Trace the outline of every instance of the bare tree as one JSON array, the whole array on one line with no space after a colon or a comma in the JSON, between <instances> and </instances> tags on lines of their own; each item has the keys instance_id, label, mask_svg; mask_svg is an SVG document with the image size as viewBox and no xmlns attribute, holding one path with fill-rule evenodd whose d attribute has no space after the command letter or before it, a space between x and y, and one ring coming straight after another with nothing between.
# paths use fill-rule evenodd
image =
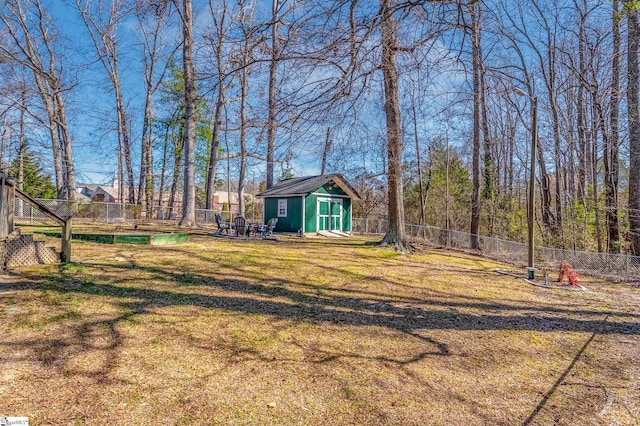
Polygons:
<instances>
[{"instance_id":1,"label":"bare tree","mask_svg":"<svg viewBox=\"0 0 640 426\"><path fill-rule=\"evenodd\" d=\"M526 25L528 12L522 9L522 2L518 1L515 8L510 6L515 2L508 1L502 10L504 19L508 26L505 32L506 40L516 53L519 64L519 69L523 76L522 80L530 97L536 94L535 70L539 69L544 78L544 84L548 91L548 98L555 96L549 92L551 78L549 68L553 65L549 63L549 49L554 49L553 45L548 47L550 34L546 29L550 26L546 23L541 24L543 28L540 32L546 36L544 41L538 41L534 36L533 25ZM538 168L540 172L539 187L541 198L540 204L542 220L545 230L555 236L555 219L552 208L551 201L552 197L550 187L551 178L546 164L545 153L546 148L544 139L539 138L536 151ZM530 64L528 56L524 52L531 52L535 60L534 64ZM517 37L507 35L512 30ZM509 81L509 86L513 88L513 83ZM532 4L534 2L526 2L527 5ZM546 51L541 48L545 47Z\"/></svg>"},{"instance_id":2,"label":"bare tree","mask_svg":"<svg viewBox=\"0 0 640 426\"><path fill-rule=\"evenodd\" d=\"M127 201L132 204L135 202L135 186L131 155L131 146L129 125L123 97L121 80L120 75L117 30L121 20L127 17L130 11L129 0L115 0L106 4L99 0L76 0L76 6L80 13L92 40L99 59L107 73L110 82L114 90L117 119L119 148L122 153L124 165L126 169ZM124 200L124 194L120 193L120 199Z\"/></svg>"},{"instance_id":3,"label":"bare tree","mask_svg":"<svg viewBox=\"0 0 640 426\"><path fill-rule=\"evenodd\" d=\"M17 156L18 162L17 188L24 191L24 158L27 148L27 143L25 133L25 113L27 100L26 99L26 87L23 85L20 92L22 107L20 108L19 121L19 139ZM22 203L20 203L20 207L22 207Z\"/></svg>"},{"instance_id":4,"label":"bare tree","mask_svg":"<svg viewBox=\"0 0 640 426\"><path fill-rule=\"evenodd\" d=\"M558 30L558 26L557 22L559 14L552 9L551 13L546 13L540 7L537 2L531 2L538 12L545 31L545 59L541 58L540 63L542 72L548 95L549 105L551 116L553 140L554 144L554 168L556 173L555 184L555 215L552 215L549 208L550 227L553 235L559 238L562 228L562 194L560 172L562 169L560 161L561 159L561 142L559 130L558 96L557 61L556 34Z\"/></svg>"},{"instance_id":5,"label":"bare tree","mask_svg":"<svg viewBox=\"0 0 640 426\"><path fill-rule=\"evenodd\" d=\"M253 11L251 6L246 4L241 0L242 9L239 21L241 26L242 36L237 54L239 62L237 71L240 88L239 100L240 104L239 109L239 152L238 193L238 213L241 217L245 215L244 192L246 178L247 156L247 143L246 145L248 123L247 118L247 111L249 83L249 75L251 68L250 58L252 54L253 46Z\"/></svg>"},{"instance_id":6,"label":"bare tree","mask_svg":"<svg viewBox=\"0 0 640 426\"><path fill-rule=\"evenodd\" d=\"M13 0L3 2L0 11L0 22L13 45L0 43L0 54L5 60L13 62L31 71L47 116L46 126L50 136L56 180L56 186L59 198L71 200L75 199L75 173L72 144L68 128L65 103L63 93L67 90L63 85L63 68L58 58L54 41L58 33L50 17L46 12L40 0Z\"/></svg>"},{"instance_id":7,"label":"bare tree","mask_svg":"<svg viewBox=\"0 0 640 426\"><path fill-rule=\"evenodd\" d=\"M184 96L184 163L185 161L183 203L182 218L179 226L186 227L196 227L195 208L195 111L196 91L195 72L193 58L193 47L194 43L193 30L193 13L191 0L183 0L179 5L178 0L173 0L182 21L183 43L182 55L183 59L183 74L185 91Z\"/></svg>"},{"instance_id":8,"label":"bare tree","mask_svg":"<svg viewBox=\"0 0 640 426\"><path fill-rule=\"evenodd\" d=\"M269 68L269 86L268 109L267 136L266 169L266 188L273 186L274 174L275 142L276 126L276 95L277 73L279 58L279 33L280 15L282 6L280 0L272 0L271 45L271 58Z\"/></svg>"},{"instance_id":9,"label":"bare tree","mask_svg":"<svg viewBox=\"0 0 640 426\"><path fill-rule=\"evenodd\" d=\"M472 176L473 186L471 203L470 246L473 249L479 249L480 213L480 158L481 136L480 132L481 118L482 95L481 90L482 68L480 24L480 6L478 2L474 2L469 5L469 10L471 18L472 65L473 83L473 129L472 168Z\"/></svg>"},{"instance_id":10,"label":"bare tree","mask_svg":"<svg viewBox=\"0 0 640 426\"><path fill-rule=\"evenodd\" d=\"M627 46L627 65L628 71L627 96L629 143L629 201L628 199L631 251L635 255L640 255L640 92L640 69L639 65L640 45L640 26L638 14L638 7L634 2L630 1L625 4L627 8L628 35Z\"/></svg>"},{"instance_id":11,"label":"bare tree","mask_svg":"<svg viewBox=\"0 0 640 426\"><path fill-rule=\"evenodd\" d=\"M403 144L401 132L401 127L398 86L397 55L398 47L395 24L393 18L393 5L392 0L380 0L380 10L381 42L382 48L381 67L383 75L384 97L384 106L387 130L388 180L388 215L389 225L386 233L382 240L382 244L392 244L401 249L406 247L405 219L404 214L404 201L402 177L402 162Z\"/></svg>"},{"instance_id":12,"label":"bare tree","mask_svg":"<svg viewBox=\"0 0 640 426\"><path fill-rule=\"evenodd\" d=\"M619 164L619 147L620 143L619 126L620 82L620 68L621 42L619 13L620 9L618 0L613 0L612 27L613 48L611 78L610 109L610 126L611 136L605 140L606 144L603 148L604 153L605 195L607 226L607 247L609 253L620 253L618 202Z\"/></svg>"},{"instance_id":13,"label":"bare tree","mask_svg":"<svg viewBox=\"0 0 640 426\"><path fill-rule=\"evenodd\" d=\"M166 73L168 64L172 62L166 58L173 55L174 50L166 47L162 41L163 32L168 24L170 8L167 7L167 1L147 0L136 0L136 16L140 30L143 53L144 82L145 92L144 113L141 142L140 173L138 188L137 204L141 204L143 200L146 206L151 206L153 202L154 183L153 166L154 121L153 104L153 97L163 80Z\"/></svg>"},{"instance_id":14,"label":"bare tree","mask_svg":"<svg viewBox=\"0 0 640 426\"><path fill-rule=\"evenodd\" d=\"M214 209L214 196L216 189L216 172L220 142L220 136L222 132L222 118L223 108L227 101L226 97L228 91L232 85L235 74L231 69L231 61L225 46L229 42L228 37L238 17L232 17L230 9L226 0L221 0L219 8L215 7L214 2L210 0L209 7L213 24L213 32L204 36L209 43L212 51L211 55L214 61L216 70L214 87L216 92L213 110L213 116L211 126L211 136L209 150L209 156L207 172L206 197L206 209Z\"/></svg>"},{"instance_id":15,"label":"bare tree","mask_svg":"<svg viewBox=\"0 0 640 426\"><path fill-rule=\"evenodd\" d=\"M321 170L320 175L324 175L326 171L327 158L332 146L331 133L331 127L327 127L324 145L322 153Z\"/></svg>"}]
</instances>

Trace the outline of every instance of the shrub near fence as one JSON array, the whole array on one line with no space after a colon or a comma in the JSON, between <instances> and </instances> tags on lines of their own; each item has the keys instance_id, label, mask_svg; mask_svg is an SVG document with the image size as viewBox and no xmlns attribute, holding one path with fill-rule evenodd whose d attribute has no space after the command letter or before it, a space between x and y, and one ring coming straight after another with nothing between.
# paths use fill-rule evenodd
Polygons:
<instances>
[{"instance_id":1,"label":"shrub near fence","mask_svg":"<svg viewBox=\"0 0 640 426\"><path fill-rule=\"evenodd\" d=\"M617 279L640 281L640 256L633 256L617 254L577 251L536 246L535 251L536 267L541 270L547 270L550 275L555 274L561 261L567 261L581 274L600 276ZM464 250L471 250L471 240L472 234L453 230L448 230L431 226L424 226L408 224L406 228L407 234L411 237L431 245ZM526 243L515 242L484 236L478 236L480 252L491 257L515 264L525 266L528 258L528 247ZM353 218L353 233L368 235L376 234L383 235L387 229L387 221Z\"/></svg>"}]
</instances>

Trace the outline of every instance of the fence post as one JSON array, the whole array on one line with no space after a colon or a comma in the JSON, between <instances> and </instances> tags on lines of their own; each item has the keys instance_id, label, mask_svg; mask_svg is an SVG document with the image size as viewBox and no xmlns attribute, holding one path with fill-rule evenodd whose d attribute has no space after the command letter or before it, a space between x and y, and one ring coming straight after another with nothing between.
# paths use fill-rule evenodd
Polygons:
<instances>
[{"instance_id":1,"label":"fence post","mask_svg":"<svg viewBox=\"0 0 640 426\"><path fill-rule=\"evenodd\" d=\"M62 227L62 231L61 246L62 249L61 254L61 259L63 263L67 263L71 262L71 251L72 229L72 218L70 217L66 219L65 223Z\"/></svg>"},{"instance_id":2,"label":"fence post","mask_svg":"<svg viewBox=\"0 0 640 426\"><path fill-rule=\"evenodd\" d=\"M368 218L365 218L365 235L368 235L369 231L368 230L368 225L369 221Z\"/></svg>"},{"instance_id":3,"label":"fence post","mask_svg":"<svg viewBox=\"0 0 640 426\"><path fill-rule=\"evenodd\" d=\"M630 256L628 255L625 256L626 260L626 278L629 278L629 262Z\"/></svg>"},{"instance_id":4,"label":"fence post","mask_svg":"<svg viewBox=\"0 0 640 426\"><path fill-rule=\"evenodd\" d=\"M106 223L109 224L109 204L107 201L106 206Z\"/></svg>"}]
</instances>

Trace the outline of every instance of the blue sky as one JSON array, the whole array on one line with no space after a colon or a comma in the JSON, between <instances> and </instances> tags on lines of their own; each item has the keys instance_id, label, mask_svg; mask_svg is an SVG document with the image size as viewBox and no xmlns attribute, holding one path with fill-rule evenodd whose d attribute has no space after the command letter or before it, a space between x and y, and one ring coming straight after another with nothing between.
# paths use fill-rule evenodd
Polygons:
<instances>
[{"instance_id":1,"label":"blue sky","mask_svg":"<svg viewBox=\"0 0 640 426\"><path fill-rule=\"evenodd\" d=\"M50 11L64 35L69 41L69 48L65 53L65 68L72 71L68 74L76 74L77 85L68 99L69 121L74 147L75 164L79 182L103 183L113 178L118 169L114 94L101 63L97 62L95 50L77 10L66 2L59 1L51 3L55 6ZM120 59L123 94L132 119L134 133L132 139L136 142L139 137L140 113L144 100L141 67L136 41L137 36L133 30L134 26L130 24L120 26ZM135 162L139 164L138 149L136 149Z\"/></svg>"},{"instance_id":2,"label":"blue sky","mask_svg":"<svg viewBox=\"0 0 640 426\"><path fill-rule=\"evenodd\" d=\"M117 139L113 91L101 63L97 61L96 53L73 0L50 0L50 12L66 40L63 44L65 73L74 87L67 99L68 114L74 149L74 156L78 182L104 183L110 181L117 172ZM363 166L370 172L379 172L384 155L383 140L385 129L382 105L380 76L376 75L368 97L358 115L360 121L340 130L334 130L332 134L337 149L343 149L345 154L334 156L328 164L334 167L327 172L347 172ZM138 28L135 18L129 18L119 26L119 60L123 94L132 126L132 155L136 181L139 162L139 150L144 92L142 77L141 48L138 44ZM464 82L465 74L453 60L439 60L439 65L434 67L428 92L429 102L424 104L423 117L434 117L451 99L447 94ZM296 156L289 163L296 176L319 173L320 167L319 154L326 130L331 123L307 125L303 134L293 137L299 142L295 149ZM205 1L195 0L194 7L197 34L209 25L211 19ZM422 119L420 129L423 138L444 133L443 121ZM264 172L264 162L249 159L247 176L262 180ZM254 131L249 134L248 146L266 143L266 134ZM260 0L260 13L270 13L271 0ZM266 88L253 86L249 89L257 101ZM182 38L179 27L175 26L167 37L173 40ZM433 54L441 57L448 52L446 46L437 44ZM286 141L292 137L286 130L278 130L278 142ZM218 176L226 176L226 164L222 163L218 169ZM370 140L378 141L379 150L366 147ZM410 156L415 149L408 145L407 150ZM163 107L156 101L155 107L158 112ZM433 93L444 93L446 96L434 97ZM236 167L232 163L232 175L236 174ZM235 135L231 134L229 138L232 145ZM277 166L276 177L281 172Z\"/></svg>"},{"instance_id":3,"label":"blue sky","mask_svg":"<svg viewBox=\"0 0 640 426\"><path fill-rule=\"evenodd\" d=\"M75 163L79 182L105 182L111 179L117 171L117 140L113 91L109 82L102 64L97 61L95 50L73 0L52 1L49 11L67 40L64 63L69 75L73 75L78 82L68 99L69 123L73 138ZM133 18L129 18L119 26L119 60L123 94L132 126L132 159L135 169L139 168L139 145L143 112L144 90L142 77L141 48L138 44L138 22ZM210 22L209 11L205 1L195 0L194 5L195 34L207 27ZM316 172L319 166L309 159L295 164L299 172ZM167 34L167 38L180 41L182 31L175 25ZM249 160L250 168L257 168L256 174L263 173L264 166ZM263 11L270 10L270 1L259 1ZM156 101L156 110L163 107Z\"/></svg>"}]
</instances>

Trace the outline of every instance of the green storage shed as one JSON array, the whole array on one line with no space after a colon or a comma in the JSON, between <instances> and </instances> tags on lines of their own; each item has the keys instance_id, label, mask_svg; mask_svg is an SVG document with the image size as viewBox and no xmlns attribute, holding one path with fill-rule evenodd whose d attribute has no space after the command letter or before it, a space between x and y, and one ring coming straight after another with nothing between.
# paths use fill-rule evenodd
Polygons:
<instances>
[{"instance_id":1,"label":"green storage shed","mask_svg":"<svg viewBox=\"0 0 640 426\"><path fill-rule=\"evenodd\" d=\"M339 174L327 174L318 176L296 177L282 181L256 196L263 198L263 218L265 222L272 218L277 218L276 232L293 232L310 233L333 232L351 233L352 227L352 201L360 198L354 188Z\"/></svg>"}]
</instances>

